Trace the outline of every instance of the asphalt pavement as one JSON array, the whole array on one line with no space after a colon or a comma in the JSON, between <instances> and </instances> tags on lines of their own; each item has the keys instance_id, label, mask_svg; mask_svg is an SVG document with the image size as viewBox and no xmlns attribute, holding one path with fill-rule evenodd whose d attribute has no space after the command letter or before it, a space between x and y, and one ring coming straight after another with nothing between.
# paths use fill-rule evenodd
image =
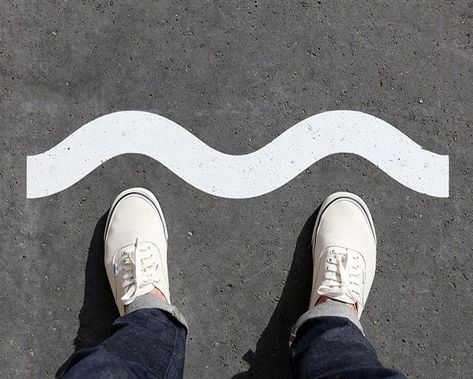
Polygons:
<instances>
[{"instance_id":1,"label":"asphalt pavement","mask_svg":"<svg viewBox=\"0 0 473 379\"><path fill-rule=\"evenodd\" d=\"M105 338L117 313L103 267L103 228L108 207L121 190L142 185L155 193L162 205L170 234L169 263L172 298L190 324L186 363L186 378L289 378L287 342L291 326L308 306L312 266L309 242L317 208L328 194L340 190L358 193L371 209L378 235L378 271L361 321L382 362L414 378L470 377L473 369L472 295L473 265L472 214L473 3L469 1L253 1L227 2L205 1L40 1L0 1L0 238L1 262L0 377L51 377L75 350L96 344ZM34 200L26 197L26 156L45 152L87 123L108 113L126 110L139 110L159 114L177 123L211 147L228 154L245 154L256 151L305 118L329 110L353 110L368 113L389 123L427 150L450 157L450 191L448 199L426 195L403 186L369 161L353 154L334 154L318 162L281 187L263 196L246 199L228 199L207 194L187 183L158 161L138 154L121 155L106 162L77 183L61 192Z\"/></svg>"}]
</instances>

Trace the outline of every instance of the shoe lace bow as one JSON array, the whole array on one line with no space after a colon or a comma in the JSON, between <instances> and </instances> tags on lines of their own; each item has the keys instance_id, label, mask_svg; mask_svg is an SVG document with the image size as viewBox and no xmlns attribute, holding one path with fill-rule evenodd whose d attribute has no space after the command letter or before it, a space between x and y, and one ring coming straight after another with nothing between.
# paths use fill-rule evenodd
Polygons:
<instances>
[{"instance_id":1,"label":"shoe lace bow","mask_svg":"<svg viewBox=\"0 0 473 379\"><path fill-rule=\"evenodd\" d=\"M317 291L319 295L335 298L345 295L355 303L362 303L361 282L365 280L365 272L361 267L359 254L344 248L330 248L326 257L324 275L324 279Z\"/></svg>"},{"instance_id":2,"label":"shoe lace bow","mask_svg":"<svg viewBox=\"0 0 473 379\"><path fill-rule=\"evenodd\" d=\"M156 258L158 252L156 247L148 243L141 243L137 237L132 249L126 249L122 251L123 262L122 260L123 279L122 286L124 290L124 294L121 299L125 305L132 303L139 294L138 291L147 285L159 282L158 269L157 271L158 265Z\"/></svg>"}]
</instances>

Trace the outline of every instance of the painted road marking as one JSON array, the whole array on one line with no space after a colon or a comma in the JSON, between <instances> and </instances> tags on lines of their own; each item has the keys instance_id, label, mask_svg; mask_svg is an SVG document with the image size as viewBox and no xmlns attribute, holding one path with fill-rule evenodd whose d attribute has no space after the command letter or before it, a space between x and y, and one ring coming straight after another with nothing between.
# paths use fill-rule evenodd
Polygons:
<instances>
[{"instance_id":1,"label":"painted road marking","mask_svg":"<svg viewBox=\"0 0 473 379\"><path fill-rule=\"evenodd\" d=\"M257 151L244 155L229 155L213 149L173 121L152 113L137 111L124 111L105 115L86 124L51 149L41 154L27 157L27 198L35 198L48 196L66 189L76 183L103 163L118 155L132 153L143 154L158 161L191 185L212 195L228 198L250 198L268 193L282 186L319 160L329 155L337 153L349 153L356 154L368 160L400 183L418 192L438 197L449 197L449 158L426 150L390 124L376 117L357 111L329 111L312 116L298 123Z\"/></svg>"}]
</instances>

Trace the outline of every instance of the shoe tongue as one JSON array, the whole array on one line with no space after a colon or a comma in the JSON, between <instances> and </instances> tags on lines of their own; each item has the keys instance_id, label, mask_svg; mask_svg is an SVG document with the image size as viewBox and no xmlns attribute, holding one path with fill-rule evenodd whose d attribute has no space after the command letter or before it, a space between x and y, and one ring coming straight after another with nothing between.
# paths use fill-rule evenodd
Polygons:
<instances>
[{"instance_id":1,"label":"shoe tongue","mask_svg":"<svg viewBox=\"0 0 473 379\"><path fill-rule=\"evenodd\" d=\"M331 250L338 254L347 254L352 251L354 251L349 248L338 246L333 246L329 248Z\"/></svg>"}]
</instances>

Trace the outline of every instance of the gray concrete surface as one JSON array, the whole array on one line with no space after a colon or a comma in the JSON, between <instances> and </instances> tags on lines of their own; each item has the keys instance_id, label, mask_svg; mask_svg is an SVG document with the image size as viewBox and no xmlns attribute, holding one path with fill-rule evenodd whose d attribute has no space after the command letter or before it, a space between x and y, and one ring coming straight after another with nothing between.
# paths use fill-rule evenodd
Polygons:
<instances>
[{"instance_id":1,"label":"gray concrete surface","mask_svg":"<svg viewBox=\"0 0 473 379\"><path fill-rule=\"evenodd\" d=\"M51 377L74 350L103 340L116 313L101 263L103 218L112 200L123 188L139 185L153 190L161 201L169 225L171 294L191 325L186 366L187 378L288 378L287 341L290 326L307 306L311 270L309 238L316 208L331 191L350 190L362 195L372 210L379 237L378 271L362 322L383 363L401 370L409 377L470 377L472 369L472 235L472 46L473 2L463 1L252 1L248 2L178 1L0 1L0 245L1 252L0 377ZM26 156L45 151L88 121L113 111L133 109L155 112L176 121L212 147L235 155L256 150L302 119L325 110L344 109L358 110L383 118L429 150L450 155L450 196L447 200L425 196L403 187L362 158L341 154L326 158L280 189L261 197L245 200L230 200L213 197L194 189L157 162L141 156L121 156L110 161L64 192L45 198L26 201L25 182Z\"/></svg>"}]
</instances>

